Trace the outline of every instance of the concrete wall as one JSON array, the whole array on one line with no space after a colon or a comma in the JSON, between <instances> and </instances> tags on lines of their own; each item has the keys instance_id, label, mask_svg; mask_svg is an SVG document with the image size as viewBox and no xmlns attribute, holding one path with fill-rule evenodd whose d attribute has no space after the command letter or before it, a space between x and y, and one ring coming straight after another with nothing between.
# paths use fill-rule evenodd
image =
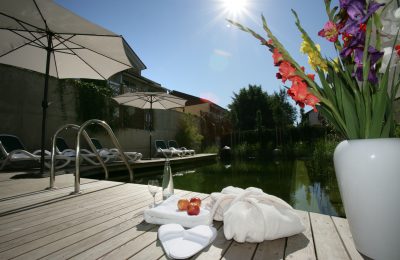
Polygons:
<instances>
[{"instance_id":1,"label":"concrete wall","mask_svg":"<svg viewBox=\"0 0 400 260\"><path fill-rule=\"evenodd\" d=\"M42 110L41 103L43 98L44 82L44 76L38 73L28 71L0 64L0 133L18 135L29 151L39 149L40 145L42 114ZM47 147L49 147L50 141L50 137L56 130L60 126L68 122L72 123L76 123L75 108L75 94L73 89L66 87L61 90L59 81L50 77L49 85L48 98L49 106L47 110Z\"/></svg>"},{"instance_id":2,"label":"concrete wall","mask_svg":"<svg viewBox=\"0 0 400 260\"><path fill-rule=\"evenodd\" d=\"M42 113L41 104L43 95L44 83L44 76L41 74L24 70L9 66L0 64L0 133L18 135L29 151L40 149L41 127ZM47 123L46 148L50 149L50 139L58 128L66 123L81 124L77 119L75 104L76 93L75 88L67 86L63 87L59 80L51 78L49 88L49 94L48 98L50 105L48 108ZM181 112L173 111L154 110L154 125L153 140L158 139L175 139L179 119L182 114ZM149 132L141 129L119 129L114 131L122 145L126 150L142 152L147 157L149 153ZM112 143L102 130L91 133L91 136L99 138L105 147L113 147ZM75 134L71 132L63 135L66 139L69 145L73 147L75 144Z\"/></svg>"},{"instance_id":3,"label":"concrete wall","mask_svg":"<svg viewBox=\"0 0 400 260\"><path fill-rule=\"evenodd\" d=\"M154 124L154 131L152 131L152 154L153 156L155 151L154 140L158 139L167 140L175 139L176 132L178 127L180 118L183 113L175 111L169 110L154 110L154 116L153 120ZM141 152L145 157L149 157L150 148L150 135L149 131L140 129L116 129L115 133L120 143L125 151L132 151ZM98 138L100 140L104 147L114 147L110 138L103 131L99 131L90 136Z\"/></svg>"}]
</instances>

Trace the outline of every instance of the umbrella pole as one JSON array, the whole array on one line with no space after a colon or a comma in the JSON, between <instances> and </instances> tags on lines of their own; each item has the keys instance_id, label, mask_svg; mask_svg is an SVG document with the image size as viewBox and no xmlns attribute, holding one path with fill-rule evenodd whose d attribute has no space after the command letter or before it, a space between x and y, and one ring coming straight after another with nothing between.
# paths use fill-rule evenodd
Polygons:
<instances>
[{"instance_id":1,"label":"umbrella pole","mask_svg":"<svg viewBox=\"0 0 400 260\"><path fill-rule=\"evenodd\" d=\"M151 147L152 147L151 143L152 145L152 138L151 129L149 133L149 137L150 151L150 155L149 156L151 160L152 158L152 152L151 154L152 150Z\"/></svg>"},{"instance_id":2,"label":"umbrella pole","mask_svg":"<svg viewBox=\"0 0 400 260\"><path fill-rule=\"evenodd\" d=\"M151 135L152 129L152 113L151 115L152 109L152 105L153 101L151 98L150 106L149 117L150 121L149 122L149 132L150 130L149 134L150 154L149 156L151 161L152 157L152 133Z\"/></svg>"},{"instance_id":3,"label":"umbrella pole","mask_svg":"<svg viewBox=\"0 0 400 260\"><path fill-rule=\"evenodd\" d=\"M48 36L47 59L46 57L46 70L45 79L44 94L42 104L42 121L41 142L41 149L40 170L40 174L43 175L44 171L45 144L46 128L47 106L48 108L48 89L49 77L50 59L52 50L51 47L52 37L52 33L49 33Z\"/></svg>"}]
</instances>

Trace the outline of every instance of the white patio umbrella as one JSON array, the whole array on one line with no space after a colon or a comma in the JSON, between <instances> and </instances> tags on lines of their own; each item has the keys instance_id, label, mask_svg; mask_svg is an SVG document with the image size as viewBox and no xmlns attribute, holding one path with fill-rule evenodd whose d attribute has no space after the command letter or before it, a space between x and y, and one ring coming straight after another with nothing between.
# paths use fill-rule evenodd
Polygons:
<instances>
[{"instance_id":1,"label":"white patio umbrella","mask_svg":"<svg viewBox=\"0 0 400 260\"><path fill-rule=\"evenodd\" d=\"M144 109L149 109L151 114L152 109L160 109L167 110L167 109L183 107L185 106L186 100L176 96L167 93L161 92L134 92L130 93L126 93L112 98L121 105L134 107ZM151 131L151 127L149 127L149 133L150 155L150 159L152 154L151 152L152 142ZM150 126L153 118L150 118Z\"/></svg>"},{"instance_id":2,"label":"white patio umbrella","mask_svg":"<svg viewBox=\"0 0 400 260\"><path fill-rule=\"evenodd\" d=\"M43 173L44 159L44 142L46 134L46 111L48 104L47 97L49 76L60 78L77 78L106 79L116 73L132 67L131 63L126 55L125 48L129 48L122 37L84 19L49 0L1 0L0 5L0 63L11 65L39 72L45 74L44 91L42 106L43 111L41 145L42 154L41 167L41 173Z\"/></svg>"}]
</instances>

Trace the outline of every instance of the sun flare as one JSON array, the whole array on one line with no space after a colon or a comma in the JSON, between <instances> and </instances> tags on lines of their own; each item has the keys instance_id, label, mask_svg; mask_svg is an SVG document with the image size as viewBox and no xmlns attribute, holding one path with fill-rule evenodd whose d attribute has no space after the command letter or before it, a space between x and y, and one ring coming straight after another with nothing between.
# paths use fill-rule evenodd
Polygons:
<instances>
[{"instance_id":1,"label":"sun flare","mask_svg":"<svg viewBox=\"0 0 400 260\"><path fill-rule=\"evenodd\" d=\"M230 15L233 16L239 16L243 13L246 12L247 4L247 0L222 0L223 9Z\"/></svg>"}]
</instances>

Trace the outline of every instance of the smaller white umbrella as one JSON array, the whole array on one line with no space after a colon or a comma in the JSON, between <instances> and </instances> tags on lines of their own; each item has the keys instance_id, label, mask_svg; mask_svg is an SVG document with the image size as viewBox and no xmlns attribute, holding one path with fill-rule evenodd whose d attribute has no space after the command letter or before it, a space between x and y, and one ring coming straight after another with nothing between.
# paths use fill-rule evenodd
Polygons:
<instances>
[{"instance_id":1,"label":"smaller white umbrella","mask_svg":"<svg viewBox=\"0 0 400 260\"><path fill-rule=\"evenodd\" d=\"M169 109L174 108L184 107L187 100L181 98L167 93L161 92L134 92L130 93L126 93L112 98L121 105L139 108L144 109L150 109L150 115L152 109L160 109L165 110ZM150 159L151 157L151 149L152 145L151 134L151 128L149 128L150 134ZM152 122L151 118L149 122Z\"/></svg>"}]
</instances>

